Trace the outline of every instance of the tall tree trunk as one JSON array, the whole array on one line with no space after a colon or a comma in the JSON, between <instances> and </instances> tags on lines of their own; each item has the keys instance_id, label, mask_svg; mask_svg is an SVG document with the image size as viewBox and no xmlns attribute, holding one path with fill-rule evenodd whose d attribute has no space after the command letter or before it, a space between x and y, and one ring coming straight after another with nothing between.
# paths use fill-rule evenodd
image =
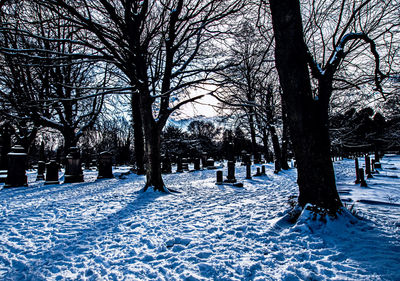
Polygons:
<instances>
[{"instance_id":1,"label":"tall tree trunk","mask_svg":"<svg viewBox=\"0 0 400 281\"><path fill-rule=\"evenodd\" d=\"M131 99L131 105L133 122L134 132L134 147L136 163L137 170L137 174L140 175L145 174L144 163L144 143L143 126L142 117L140 113L140 109L139 98L138 94L132 94Z\"/></svg>"},{"instance_id":2,"label":"tall tree trunk","mask_svg":"<svg viewBox=\"0 0 400 281\"><path fill-rule=\"evenodd\" d=\"M169 190L165 187L162 177L161 168L161 131L159 128L152 115L152 110L151 103L147 102L148 97L143 96L141 99L141 114L143 122L143 126L145 138L145 149L147 161L146 172L146 185L144 189L146 191L148 187L152 187L156 190L166 192Z\"/></svg>"},{"instance_id":3,"label":"tall tree trunk","mask_svg":"<svg viewBox=\"0 0 400 281\"><path fill-rule=\"evenodd\" d=\"M278 173L280 170L281 172L282 165L281 160L281 150L279 140L277 135L275 126L271 125L270 124L269 129L273 146L274 153L275 171L273 172Z\"/></svg>"},{"instance_id":4,"label":"tall tree trunk","mask_svg":"<svg viewBox=\"0 0 400 281\"><path fill-rule=\"evenodd\" d=\"M73 129L68 128L64 130L63 129L62 134L64 138L64 153L65 157L69 152L69 149L72 147L76 147L78 139L75 137L75 133Z\"/></svg>"},{"instance_id":5,"label":"tall tree trunk","mask_svg":"<svg viewBox=\"0 0 400 281\"><path fill-rule=\"evenodd\" d=\"M287 170L289 169L288 162L288 148L289 138L288 125L288 121L286 107L283 101L282 102L282 135L281 154L281 165L283 170Z\"/></svg>"},{"instance_id":6,"label":"tall tree trunk","mask_svg":"<svg viewBox=\"0 0 400 281\"><path fill-rule=\"evenodd\" d=\"M250 108L249 113L249 123L251 139L252 150L252 154L255 156L257 152L257 148L256 137L254 121L254 112L252 108Z\"/></svg>"},{"instance_id":7,"label":"tall tree trunk","mask_svg":"<svg viewBox=\"0 0 400 281\"><path fill-rule=\"evenodd\" d=\"M269 148L269 137L266 129L262 130L262 138L264 149L264 156L267 163L273 162L272 161L271 152Z\"/></svg>"},{"instance_id":8,"label":"tall tree trunk","mask_svg":"<svg viewBox=\"0 0 400 281\"><path fill-rule=\"evenodd\" d=\"M327 209L331 212L336 212L342 205L336 189L335 178L333 167L330 156L330 143L328 131L328 108L324 102L313 98L307 62L307 48L304 41L299 1L289 0L270 0L270 6L276 45L275 50L276 65L282 88L282 99L286 104L289 115L289 126L298 169L299 203L302 207L309 203Z\"/></svg>"}]
</instances>

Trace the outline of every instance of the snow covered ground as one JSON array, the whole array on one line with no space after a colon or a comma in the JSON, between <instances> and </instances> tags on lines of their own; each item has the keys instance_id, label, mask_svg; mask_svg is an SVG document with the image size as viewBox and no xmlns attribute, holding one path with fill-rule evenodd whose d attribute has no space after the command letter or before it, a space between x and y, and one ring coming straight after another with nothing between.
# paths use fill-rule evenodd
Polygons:
<instances>
[{"instance_id":1,"label":"snow covered ground","mask_svg":"<svg viewBox=\"0 0 400 281\"><path fill-rule=\"evenodd\" d=\"M43 186L43 181L35 182L36 173L28 173L29 187L0 190L0 280L361 280L400 280L400 164L400 156L387 155L382 160L383 171L368 181L368 188L362 188L354 183L354 161L346 159L335 163L338 185L342 199L363 219L357 220L346 212L338 219L325 222L312 219L313 215L307 211L303 212L296 224L289 224L283 218L289 209L289 197L297 194L296 171L292 169L275 175L271 165L267 165L267 176L245 180L245 167L237 167L237 180L244 182L244 188L215 185L215 170L166 175L164 180L168 186L182 193L163 196L154 192L141 193L145 177L131 174L112 179L96 181L96 172L85 171L85 183ZM128 168L118 168L114 173L120 175Z\"/></svg>"}]
</instances>

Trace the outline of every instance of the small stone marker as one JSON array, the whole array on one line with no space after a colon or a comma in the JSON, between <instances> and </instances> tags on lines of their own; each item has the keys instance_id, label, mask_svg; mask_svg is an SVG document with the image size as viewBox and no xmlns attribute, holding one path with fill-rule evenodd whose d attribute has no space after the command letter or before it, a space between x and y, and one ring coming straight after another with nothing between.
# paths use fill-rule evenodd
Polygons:
<instances>
[{"instance_id":1,"label":"small stone marker","mask_svg":"<svg viewBox=\"0 0 400 281\"><path fill-rule=\"evenodd\" d=\"M66 160L66 165L64 179L64 183L71 183L82 182L84 181L83 176L79 149L76 147L71 147L70 149L70 153L67 155Z\"/></svg>"},{"instance_id":2,"label":"small stone marker","mask_svg":"<svg viewBox=\"0 0 400 281\"><path fill-rule=\"evenodd\" d=\"M257 166L257 171L255 175L253 176L261 176L260 168L258 167Z\"/></svg>"},{"instance_id":3,"label":"small stone marker","mask_svg":"<svg viewBox=\"0 0 400 281\"><path fill-rule=\"evenodd\" d=\"M226 178L225 182L230 183L234 183L236 182L235 173L235 165L234 161L228 161L228 171L227 180Z\"/></svg>"},{"instance_id":4,"label":"small stone marker","mask_svg":"<svg viewBox=\"0 0 400 281\"><path fill-rule=\"evenodd\" d=\"M266 168L263 164L261 167L261 175L266 175Z\"/></svg>"},{"instance_id":5,"label":"small stone marker","mask_svg":"<svg viewBox=\"0 0 400 281\"><path fill-rule=\"evenodd\" d=\"M214 159L212 158L208 158L206 164L207 162L207 169L216 169Z\"/></svg>"},{"instance_id":6,"label":"small stone marker","mask_svg":"<svg viewBox=\"0 0 400 281\"><path fill-rule=\"evenodd\" d=\"M367 184L364 177L364 169L362 168L359 169L360 182L360 186L363 187L367 187Z\"/></svg>"},{"instance_id":7,"label":"small stone marker","mask_svg":"<svg viewBox=\"0 0 400 281\"><path fill-rule=\"evenodd\" d=\"M252 179L251 172L251 165L252 164L248 163L246 165L246 179Z\"/></svg>"},{"instance_id":8,"label":"small stone marker","mask_svg":"<svg viewBox=\"0 0 400 281\"><path fill-rule=\"evenodd\" d=\"M216 185L222 185L223 183L223 172L221 171L217 171L216 174Z\"/></svg>"},{"instance_id":9,"label":"small stone marker","mask_svg":"<svg viewBox=\"0 0 400 281\"><path fill-rule=\"evenodd\" d=\"M26 165L27 155L23 147L19 145L15 145L17 146L12 147L11 151L8 155L8 170L5 185L6 188L11 187L27 186Z\"/></svg>"},{"instance_id":10,"label":"small stone marker","mask_svg":"<svg viewBox=\"0 0 400 281\"><path fill-rule=\"evenodd\" d=\"M59 184L58 175L59 168L59 164L54 160L51 160L50 162L46 164L46 178L45 185L54 184Z\"/></svg>"},{"instance_id":11,"label":"small stone marker","mask_svg":"<svg viewBox=\"0 0 400 281\"><path fill-rule=\"evenodd\" d=\"M355 165L356 175L356 179L355 184L359 184L361 182L359 172L359 164L357 156L355 159Z\"/></svg>"},{"instance_id":12,"label":"small stone marker","mask_svg":"<svg viewBox=\"0 0 400 281\"><path fill-rule=\"evenodd\" d=\"M98 159L98 175L97 179L108 178L112 178L114 177L112 171L112 154L109 152L101 152Z\"/></svg>"},{"instance_id":13,"label":"small stone marker","mask_svg":"<svg viewBox=\"0 0 400 281\"><path fill-rule=\"evenodd\" d=\"M46 166L45 167L45 162L43 161L38 161L38 167L36 181L43 180L45 179L44 175Z\"/></svg>"}]
</instances>

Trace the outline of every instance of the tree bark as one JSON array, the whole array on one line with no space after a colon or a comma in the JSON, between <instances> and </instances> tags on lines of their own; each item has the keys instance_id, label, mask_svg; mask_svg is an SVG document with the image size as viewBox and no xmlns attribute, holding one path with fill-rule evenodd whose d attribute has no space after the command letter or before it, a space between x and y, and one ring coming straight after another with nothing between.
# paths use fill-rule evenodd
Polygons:
<instances>
[{"instance_id":1,"label":"tree bark","mask_svg":"<svg viewBox=\"0 0 400 281\"><path fill-rule=\"evenodd\" d=\"M279 140L276 132L276 128L272 125L270 125L269 128L270 133L273 146L274 154L275 171L273 172L277 173L280 171L281 171L282 166L281 161L281 150Z\"/></svg>"},{"instance_id":2,"label":"tree bark","mask_svg":"<svg viewBox=\"0 0 400 281\"><path fill-rule=\"evenodd\" d=\"M145 192L150 186L155 190L163 192L168 192L168 189L166 188L162 178L161 161L161 131L159 128L152 115L152 107L148 100L150 98L144 94L141 98L141 106L140 110L143 122L143 126L145 138L145 149L147 161L146 172L146 184L144 190Z\"/></svg>"},{"instance_id":3,"label":"tree bark","mask_svg":"<svg viewBox=\"0 0 400 281\"><path fill-rule=\"evenodd\" d=\"M287 114L286 107L283 101L282 102L282 135L281 154L281 165L283 170L287 170L289 169L288 160L288 146L289 140L288 123L288 119Z\"/></svg>"},{"instance_id":4,"label":"tree bark","mask_svg":"<svg viewBox=\"0 0 400 281\"><path fill-rule=\"evenodd\" d=\"M75 133L73 129L67 128L61 132L64 138L64 154L65 156L68 155L70 147L76 147L78 139L75 137Z\"/></svg>"},{"instance_id":5,"label":"tree bark","mask_svg":"<svg viewBox=\"0 0 400 281\"><path fill-rule=\"evenodd\" d=\"M134 132L134 147L136 163L137 171L137 175L141 175L145 174L144 163L144 143L143 126L142 117L140 113L139 97L138 94L132 94L131 99L132 113Z\"/></svg>"},{"instance_id":6,"label":"tree bark","mask_svg":"<svg viewBox=\"0 0 400 281\"><path fill-rule=\"evenodd\" d=\"M295 156L297 161L299 193L298 204L304 207L308 202L331 212L336 212L338 208L342 206L336 187L334 171L330 156L330 143L328 131L328 108L325 103L314 98L312 94L310 77L307 62L307 48L304 39L299 1L290 0L270 0L270 6L276 45L275 50L275 59L282 89L282 99L286 104L289 115L289 125Z\"/></svg>"}]
</instances>

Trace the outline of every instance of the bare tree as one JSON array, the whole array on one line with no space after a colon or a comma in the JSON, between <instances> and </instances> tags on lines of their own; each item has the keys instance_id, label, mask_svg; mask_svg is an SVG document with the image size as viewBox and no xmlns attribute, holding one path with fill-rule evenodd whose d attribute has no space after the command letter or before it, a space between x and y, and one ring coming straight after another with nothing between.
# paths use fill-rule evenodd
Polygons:
<instances>
[{"instance_id":1,"label":"bare tree","mask_svg":"<svg viewBox=\"0 0 400 281\"><path fill-rule=\"evenodd\" d=\"M382 91L382 82L387 75L382 73L380 69L380 58L377 51L376 44L386 32L390 32L392 25L388 21L391 14L385 11L393 11L392 1L385 1L385 10L381 10L382 1L342 1L337 5L332 1L312 1L313 6L300 5L299 1L283 1L269 0L276 45L275 53L276 63L282 88L282 96L289 113L289 126L298 166L299 202L301 206L310 203L334 213L342 205L336 189L334 172L330 156L330 143L328 131L328 121L329 103L337 82L355 86L355 82L349 82L351 66L362 65L366 58L361 56L369 50L374 66L370 74L371 67L363 70L367 79L363 79L363 83L370 81L374 82L377 90ZM302 14L310 10L312 15L318 12L323 17L310 17L314 19L309 26L307 21L303 29ZM305 33L309 30L317 30L316 34L320 35L318 40L305 42ZM339 7L336 14L326 9L333 6ZM372 14L382 12L376 21ZM333 29L328 27L333 21L337 23ZM328 48L328 37L331 41L332 45ZM325 30L324 23L324 18L328 22ZM316 63L319 59L323 63Z\"/></svg>"},{"instance_id":2,"label":"bare tree","mask_svg":"<svg viewBox=\"0 0 400 281\"><path fill-rule=\"evenodd\" d=\"M135 114L139 113L143 123L147 161L147 181L145 189L152 185L156 190L169 191L164 185L161 175L160 158L160 134L170 114L184 104L199 98L198 96L181 99L186 95L188 87L208 81L211 70L220 67L219 62L209 56L210 49L205 53L204 48L224 32L224 19L242 8L242 1L200 1L192 2L180 0L172 1L138 1L134 0L122 1L81 1L47 0L40 2L58 12L60 17L90 32L86 38L81 38L81 44L88 46L115 64L128 78L132 87L135 91L132 97L134 122L138 123Z\"/></svg>"},{"instance_id":3,"label":"bare tree","mask_svg":"<svg viewBox=\"0 0 400 281\"><path fill-rule=\"evenodd\" d=\"M104 99L103 88L109 77L106 66L95 61L89 61L82 58L68 56L72 53L85 52L84 48L77 46L72 43L76 36L76 29L61 21L55 21L39 6L33 3L23 6L23 2L8 7L7 12L2 15L0 38L0 101L2 105L1 114L16 123L22 129L28 122L35 127L49 127L59 130L64 137L64 145L65 149L75 145L84 131L93 126L101 110Z\"/></svg>"}]
</instances>

